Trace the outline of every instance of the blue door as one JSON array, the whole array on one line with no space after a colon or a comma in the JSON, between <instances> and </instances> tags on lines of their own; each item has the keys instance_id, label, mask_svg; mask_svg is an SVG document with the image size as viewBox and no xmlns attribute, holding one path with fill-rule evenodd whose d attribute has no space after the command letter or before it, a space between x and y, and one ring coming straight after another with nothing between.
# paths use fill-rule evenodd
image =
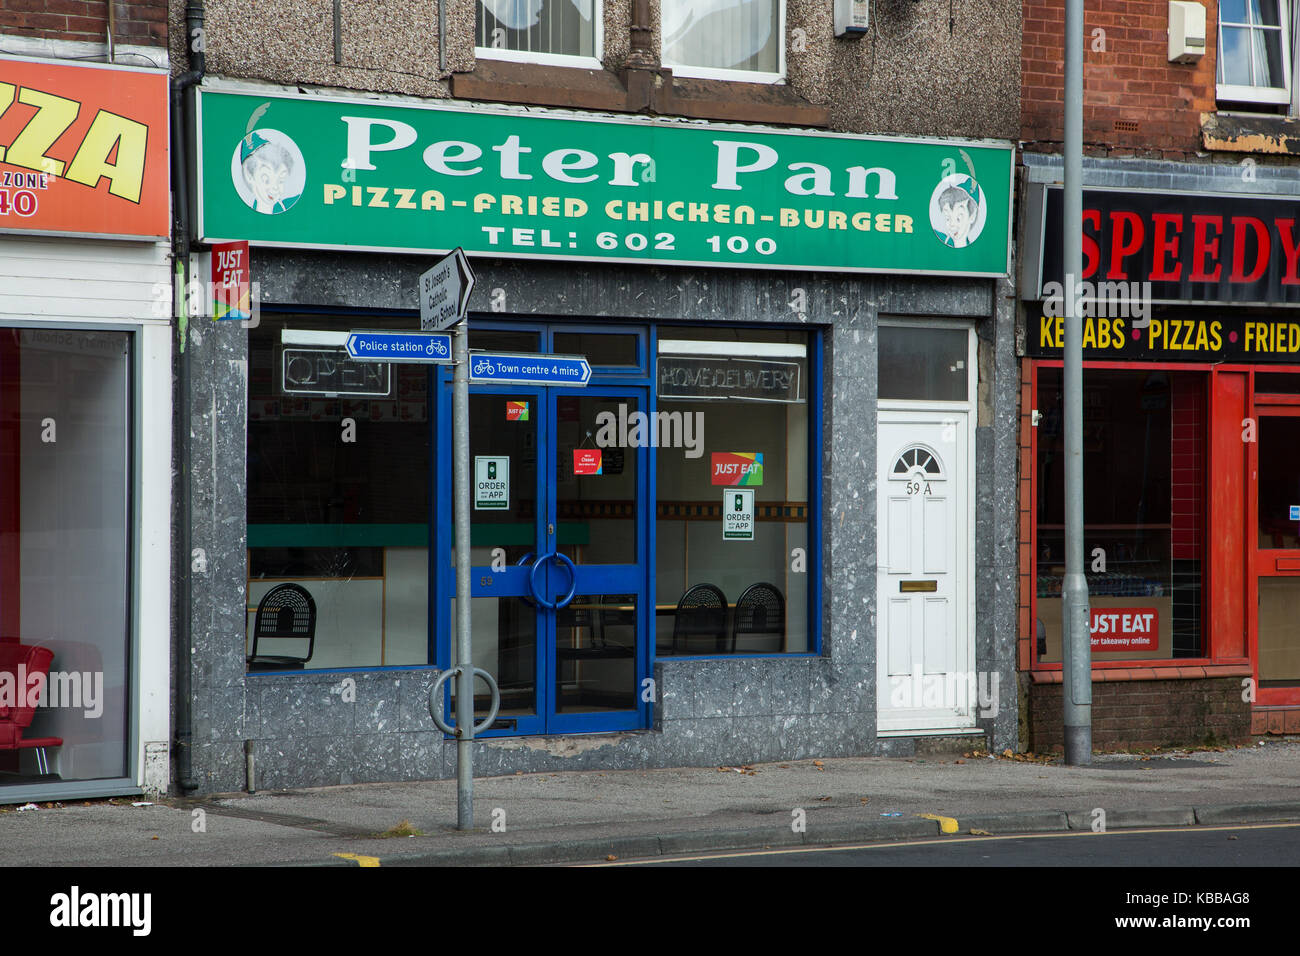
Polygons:
<instances>
[{"instance_id":1,"label":"blue door","mask_svg":"<svg viewBox=\"0 0 1300 956\"><path fill-rule=\"evenodd\" d=\"M488 735L602 732L647 727L650 710L642 688L650 669L648 634L655 610L647 601L649 448L608 446L610 423L646 407L646 387L594 386L582 389L487 385L470 387L470 470L474 477L471 535L474 664L494 674L502 693L501 713ZM443 372L435 495L435 586L441 598L433 603L440 666L451 666L455 652L455 585L452 517L450 376ZM476 685L476 711L487 711L486 687ZM455 714L449 687L445 713Z\"/></svg>"}]
</instances>

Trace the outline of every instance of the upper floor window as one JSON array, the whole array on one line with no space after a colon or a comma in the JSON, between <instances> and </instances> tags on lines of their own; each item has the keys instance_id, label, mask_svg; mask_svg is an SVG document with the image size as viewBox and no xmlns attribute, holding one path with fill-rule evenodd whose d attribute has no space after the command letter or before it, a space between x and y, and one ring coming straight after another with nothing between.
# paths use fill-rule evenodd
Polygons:
<instances>
[{"instance_id":1,"label":"upper floor window","mask_svg":"<svg viewBox=\"0 0 1300 956\"><path fill-rule=\"evenodd\" d=\"M1290 3L1286 0L1221 0L1219 7L1219 48L1217 70L1217 98L1221 101L1266 104L1288 104L1291 99L1291 68Z\"/></svg>"},{"instance_id":2,"label":"upper floor window","mask_svg":"<svg viewBox=\"0 0 1300 956\"><path fill-rule=\"evenodd\" d=\"M476 0L476 54L485 57L547 63L562 66L599 67L602 54L597 24L601 21L601 0Z\"/></svg>"},{"instance_id":3,"label":"upper floor window","mask_svg":"<svg viewBox=\"0 0 1300 956\"><path fill-rule=\"evenodd\" d=\"M780 0L662 0L661 16L662 36L662 62L680 76L773 83L782 81L785 75L784 24L785 4Z\"/></svg>"}]
</instances>

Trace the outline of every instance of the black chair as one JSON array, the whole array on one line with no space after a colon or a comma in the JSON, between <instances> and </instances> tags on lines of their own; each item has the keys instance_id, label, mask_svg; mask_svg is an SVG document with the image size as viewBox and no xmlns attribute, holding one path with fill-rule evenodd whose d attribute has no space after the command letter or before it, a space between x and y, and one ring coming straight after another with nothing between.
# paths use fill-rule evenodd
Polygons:
<instances>
[{"instance_id":1,"label":"black chair","mask_svg":"<svg viewBox=\"0 0 1300 956\"><path fill-rule=\"evenodd\" d=\"M310 593L299 584L285 583L272 588L260 601L255 617L251 655L246 660L248 670L255 671L303 669L314 653L314 635L316 624L316 607ZM306 657L267 655L258 653L260 641L287 639L307 642Z\"/></svg>"},{"instance_id":2,"label":"black chair","mask_svg":"<svg viewBox=\"0 0 1300 956\"><path fill-rule=\"evenodd\" d=\"M693 638L714 637L716 652L725 651L726 631L727 601L722 591L712 584L698 584L689 588L679 600L675 614L671 653L676 654L680 646L686 649Z\"/></svg>"},{"instance_id":3,"label":"black chair","mask_svg":"<svg viewBox=\"0 0 1300 956\"><path fill-rule=\"evenodd\" d=\"M561 660L572 660L630 658L635 656L635 611L622 611L615 607L601 607L599 617L592 606L577 607L569 606L557 611L556 621L557 633L556 657ZM586 646L573 647L561 645L558 640L558 631L565 628L586 630L590 632L590 639ZM608 642L608 629L626 626L632 627L631 640L628 644Z\"/></svg>"},{"instance_id":4,"label":"black chair","mask_svg":"<svg viewBox=\"0 0 1300 956\"><path fill-rule=\"evenodd\" d=\"M635 657L637 623L635 610L609 605L602 607L600 614L600 642L609 657ZM611 631L617 633L622 630L626 641L617 640L610 641Z\"/></svg>"},{"instance_id":5,"label":"black chair","mask_svg":"<svg viewBox=\"0 0 1300 956\"><path fill-rule=\"evenodd\" d=\"M732 652L736 652L737 638L741 635L770 635L776 638L778 650L784 650L785 638L785 611L783 595L775 586L768 583L757 583L747 587L736 603L732 633Z\"/></svg>"}]
</instances>

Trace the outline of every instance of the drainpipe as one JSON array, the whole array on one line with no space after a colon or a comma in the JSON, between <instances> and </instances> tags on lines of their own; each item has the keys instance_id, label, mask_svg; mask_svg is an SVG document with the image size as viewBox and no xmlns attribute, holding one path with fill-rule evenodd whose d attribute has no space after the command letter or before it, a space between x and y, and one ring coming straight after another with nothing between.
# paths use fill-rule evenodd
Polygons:
<instances>
[{"instance_id":1,"label":"drainpipe","mask_svg":"<svg viewBox=\"0 0 1300 956\"><path fill-rule=\"evenodd\" d=\"M652 43L651 14L649 0L634 0L632 7L632 20L630 28L630 48L625 70L625 84L627 91L627 110L635 112L646 110L670 112L672 89L670 80L661 91L656 85L659 75L660 63Z\"/></svg>"},{"instance_id":2,"label":"drainpipe","mask_svg":"<svg viewBox=\"0 0 1300 956\"><path fill-rule=\"evenodd\" d=\"M179 788L186 793L197 789L192 763L192 681L191 677L192 585L191 396L191 362L188 348L190 225L184 96L189 88L201 82L206 71L203 0L189 0L186 7L186 39L191 70L171 79L171 147L174 211L173 248L181 279L178 322L180 357L180 419L178 456L180 465L181 525L180 573L181 596L176 639L176 750Z\"/></svg>"},{"instance_id":3,"label":"drainpipe","mask_svg":"<svg viewBox=\"0 0 1300 956\"><path fill-rule=\"evenodd\" d=\"M115 18L115 6L116 0L106 0L107 10L107 52L108 62L111 64L115 62L115 35L116 31Z\"/></svg>"}]
</instances>

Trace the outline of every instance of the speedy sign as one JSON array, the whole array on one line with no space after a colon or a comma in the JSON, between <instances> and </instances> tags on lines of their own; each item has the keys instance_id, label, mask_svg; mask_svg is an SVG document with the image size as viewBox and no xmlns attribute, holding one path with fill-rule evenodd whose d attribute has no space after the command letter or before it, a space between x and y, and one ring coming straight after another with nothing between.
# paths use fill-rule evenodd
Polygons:
<instances>
[{"instance_id":1,"label":"speedy sign","mask_svg":"<svg viewBox=\"0 0 1300 956\"><path fill-rule=\"evenodd\" d=\"M168 78L166 73L108 66L74 66L40 61L0 57L0 231L8 231L162 238L169 234L168 130Z\"/></svg>"},{"instance_id":2,"label":"speedy sign","mask_svg":"<svg viewBox=\"0 0 1300 956\"><path fill-rule=\"evenodd\" d=\"M1008 273L1012 144L797 132L643 119L595 120L562 115L381 103L363 99L199 91L200 233L206 242L245 238L257 245L435 253L459 242L470 255L669 264L701 263L731 267L1002 276Z\"/></svg>"}]
</instances>

